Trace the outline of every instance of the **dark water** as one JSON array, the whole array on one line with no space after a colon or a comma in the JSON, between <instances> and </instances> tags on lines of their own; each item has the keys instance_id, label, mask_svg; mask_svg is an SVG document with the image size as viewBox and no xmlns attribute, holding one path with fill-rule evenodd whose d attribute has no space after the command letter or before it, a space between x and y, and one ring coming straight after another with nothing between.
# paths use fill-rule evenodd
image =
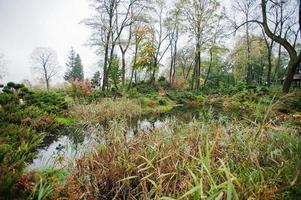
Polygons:
<instances>
[{"instance_id":1,"label":"dark water","mask_svg":"<svg viewBox=\"0 0 301 200\"><path fill-rule=\"evenodd\" d=\"M105 128L101 125L96 126L91 124L86 124L84 125L77 125L73 127L65 127L54 134L45 138L43 143L38 150L38 155L34 158L32 162L28 164L28 169L59 168L72 164L75 160L75 159L80 157L84 154L90 152L96 145L105 143L103 135ZM127 137L129 138L133 137L140 132L149 132L155 129L163 128L175 120L188 123L194 118L198 118L200 115L200 111L196 110L190 110L177 108L166 113L158 115L145 115L135 119L128 120L127 125L128 123Z\"/></svg>"}]
</instances>

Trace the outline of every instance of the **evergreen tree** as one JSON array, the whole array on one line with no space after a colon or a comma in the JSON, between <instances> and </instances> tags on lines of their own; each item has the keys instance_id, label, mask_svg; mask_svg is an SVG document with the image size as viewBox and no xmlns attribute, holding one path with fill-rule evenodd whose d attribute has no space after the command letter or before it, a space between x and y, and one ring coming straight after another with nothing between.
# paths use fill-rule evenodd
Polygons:
<instances>
[{"instance_id":1,"label":"evergreen tree","mask_svg":"<svg viewBox=\"0 0 301 200\"><path fill-rule=\"evenodd\" d=\"M81 59L79 54L78 53L75 59L75 64L74 73L74 77L78 80L82 80L84 79L84 75L82 63Z\"/></svg>"},{"instance_id":2,"label":"evergreen tree","mask_svg":"<svg viewBox=\"0 0 301 200\"><path fill-rule=\"evenodd\" d=\"M68 60L66 64L68 69L67 70L64 76L64 79L69 82L72 82L76 80L82 80L84 79L84 75L83 68L79 54L76 54L75 50L71 47L71 49L68 56Z\"/></svg>"},{"instance_id":3,"label":"evergreen tree","mask_svg":"<svg viewBox=\"0 0 301 200\"><path fill-rule=\"evenodd\" d=\"M96 71L98 72L95 72L91 80L92 86L94 88L99 88L101 86L101 82L100 71Z\"/></svg>"}]
</instances>

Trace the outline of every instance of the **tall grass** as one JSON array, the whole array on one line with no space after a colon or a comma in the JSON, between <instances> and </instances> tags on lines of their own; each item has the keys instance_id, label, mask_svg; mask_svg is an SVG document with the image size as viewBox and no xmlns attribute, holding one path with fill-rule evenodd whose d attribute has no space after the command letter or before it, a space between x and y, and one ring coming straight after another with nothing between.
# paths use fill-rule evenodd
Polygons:
<instances>
[{"instance_id":1,"label":"tall grass","mask_svg":"<svg viewBox=\"0 0 301 200\"><path fill-rule=\"evenodd\" d=\"M139 105L138 101L134 100L130 100L126 98L122 98L120 99L115 99L117 100L109 99L104 99L101 101L97 103L93 103L88 105L76 105L72 108L70 112L73 117L77 120L82 121L87 121L91 122L104 123L108 122L113 119L123 118L125 117L130 118L139 116L142 112L141 106Z\"/></svg>"},{"instance_id":2,"label":"tall grass","mask_svg":"<svg viewBox=\"0 0 301 200\"><path fill-rule=\"evenodd\" d=\"M73 173L69 178L64 190L68 198L75 199L79 197L87 199L218 199L293 199L301 193L301 185L298 176L298 166L300 162L301 142L296 130L285 127L263 127L260 134L255 139L258 129L258 124L231 120L224 118L193 121L188 124L182 124L176 121L169 124L168 128L162 129L155 129L150 133L140 133L130 140L126 140L124 131L127 127L125 120L111 121L107 133L109 140L107 144L99 146L93 153L78 160Z\"/></svg>"}]
</instances>

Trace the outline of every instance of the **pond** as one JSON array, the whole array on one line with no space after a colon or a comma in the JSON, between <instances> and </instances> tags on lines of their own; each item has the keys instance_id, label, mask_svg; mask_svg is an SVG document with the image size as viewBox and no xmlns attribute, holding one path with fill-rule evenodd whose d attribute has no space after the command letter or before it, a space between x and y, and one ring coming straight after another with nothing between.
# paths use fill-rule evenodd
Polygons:
<instances>
[{"instance_id":1,"label":"pond","mask_svg":"<svg viewBox=\"0 0 301 200\"><path fill-rule=\"evenodd\" d=\"M46 137L41 145L38 149L38 154L27 167L29 170L49 168L61 168L70 164L74 164L75 160L85 154L90 152L98 144L104 144L105 142L103 136L104 126L100 125L96 126L91 124L86 124L75 127L65 127L58 131L58 132ZM126 130L127 139L133 137L139 132L149 132L154 129L167 127L168 124L176 119L181 122L188 123L194 118L198 118L200 115L200 111L176 108L164 114L150 115L145 115L135 119L129 119L127 123L128 130Z\"/></svg>"}]
</instances>

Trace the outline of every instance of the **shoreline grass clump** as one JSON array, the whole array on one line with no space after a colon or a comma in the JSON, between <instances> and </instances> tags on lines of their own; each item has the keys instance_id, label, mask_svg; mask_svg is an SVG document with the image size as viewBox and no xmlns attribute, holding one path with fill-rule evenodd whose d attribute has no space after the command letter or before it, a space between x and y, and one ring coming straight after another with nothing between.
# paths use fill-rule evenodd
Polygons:
<instances>
[{"instance_id":1,"label":"shoreline grass clump","mask_svg":"<svg viewBox=\"0 0 301 200\"><path fill-rule=\"evenodd\" d=\"M126 140L124 131L126 127L125 121L112 122L107 132L107 143L98 147L92 155L88 155L78 160L76 165L63 190L66 197L70 199L81 197L87 199L213 199L294 199L301 194L300 180L298 171L300 163L301 143L296 130L286 129L286 127L267 129L253 123L230 121L224 117L216 120L194 121L188 124L181 124L177 122L170 124L169 128L161 129L155 129L150 133L140 133L130 140Z\"/></svg>"},{"instance_id":2,"label":"shoreline grass clump","mask_svg":"<svg viewBox=\"0 0 301 200\"><path fill-rule=\"evenodd\" d=\"M77 120L87 122L101 123L106 123L113 119L118 119L126 117L127 118L133 118L141 115L142 114L142 110L140 105L137 100L132 100L125 98L120 98L115 100L107 98L105 98L100 101L100 102L87 105L76 105L72 108L70 112L73 117Z\"/></svg>"}]
</instances>

